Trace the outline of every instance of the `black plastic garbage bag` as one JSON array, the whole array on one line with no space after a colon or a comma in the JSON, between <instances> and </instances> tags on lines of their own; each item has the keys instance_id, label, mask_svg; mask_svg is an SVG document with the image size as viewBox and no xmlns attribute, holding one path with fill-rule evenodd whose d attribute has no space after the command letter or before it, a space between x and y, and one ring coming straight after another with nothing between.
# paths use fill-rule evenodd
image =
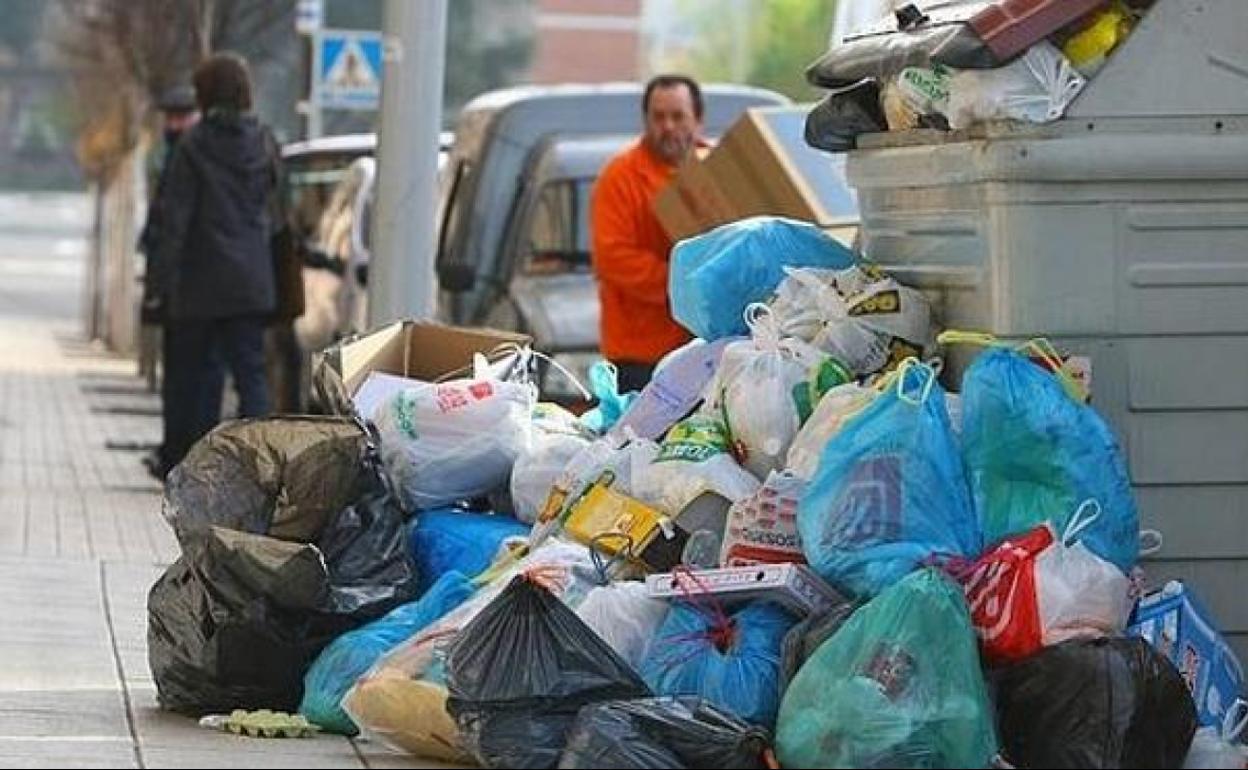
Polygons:
<instances>
[{"instance_id":1,"label":"black plastic garbage bag","mask_svg":"<svg viewBox=\"0 0 1248 770\"><path fill-rule=\"evenodd\" d=\"M842 152L855 149L859 134L887 131L887 121L881 106L879 80L868 78L832 91L807 114L804 136L808 145L831 152Z\"/></svg>"},{"instance_id":2,"label":"black plastic garbage bag","mask_svg":"<svg viewBox=\"0 0 1248 770\"><path fill-rule=\"evenodd\" d=\"M637 674L567 606L528 576L519 576L462 631L447 656L448 711L455 719L471 752L484 766L513 768L556 768L579 709L590 703L650 696L648 689Z\"/></svg>"},{"instance_id":3,"label":"black plastic garbage bag","mask_svg":"<svg viewBox=\"0 0 1248 770\"><path fill-rule=\"evenodd\" d=\"M296 416L234 421L220 426L195 444L184 460L170 474L165 487L164 512L181 541L206 527L215 526L299 542L313 541L329 520L357 497L361 478L361 461L369 438L362 428L347 419Z\"/></svg>"},{"instance_id":4,"label":"black plastic garbage bag","mask_svg":"<svg viewBox=\"0 0 1248 770\"><path fill-rule=\"evenodd\" d=\"M999 728L1005 758L1015 766L1055 768L1181 768L1196 728L1195 708L1185 683L1173 665L1139 637L1069 641L1046 649L1025 661L994 672Z\"/></svg>"},{"instance_id":5,"label":"black plastic garbage bag","mask_svg":"<svg viewBox=\"0 0 1248 770\"><path fill-rule=\"evenodd\" d=\"M183 554L152 587L148 600L149 626L148 633L149 663L162 707L193 714L242 708L296 709L301 698L303 675L321 649L340 634L377 617L416 596L416 574L405 541L404 514L390 488L375 451L363 443L350 461L354 475L348 488L352 496L306 543L230 528L242 521L259 522L264 517L235 506L215 507L212 495L203 497L206 506L181 533ZM291 508L288 523L304 522L303 513ZM340 468L325 468L326 475L346 475ZM218 513L226 526L216 526L212 518ZM319 501L312 516L321 516Z\"/></svg>"},{"instance_id":6,"label":"black plastic garbage bag","mask_svg":"<svg viewBox=\"0 0 1248 770\"><path fill-rule=\"evenodd\" d=\"M560 768L604 768L610 770L640 768L765 768L764 754L771 738L765 729L744 722L701 699L664 697L597 703L582 708L572 729L559 764Z\"/></svg>"},{"instance_id":7,"label":"black plastic garbage bag","mask_svg":"<svg viewBox=\"0 0 1248 770\"><path fill-rule=\"evenodd\" d=\"M788 631L783 641L781 649L781 686L785 689L806 660L810 658L822 643L833 636L848 619L859 605L847 602L832 607L819 613L809 615Z\"/></svg>"}]
</instances>

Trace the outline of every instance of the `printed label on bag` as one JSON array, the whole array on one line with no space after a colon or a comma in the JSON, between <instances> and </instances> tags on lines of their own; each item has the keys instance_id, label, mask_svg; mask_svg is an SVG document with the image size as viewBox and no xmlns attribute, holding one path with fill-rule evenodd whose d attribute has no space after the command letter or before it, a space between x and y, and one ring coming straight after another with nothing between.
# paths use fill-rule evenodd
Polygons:
<instances>
[{"instance_id":1,"label":"printed label on bag","mask_svg":"<svg viewBox=\"0 0 1248 770\"><path fill-rule=\"evenodd\" d=\"M654 461L656 463L673 461L704 462L719 454L729 453L731 448L725 425L721 422L712 418L702 417L692 417L674 426L664 440Z\"/></svg>"},{"instance_id":2,"label":"printed label on bag","mask_svg":"<svg viewBox=\"0 0 1248 770\"><path fill-rule=\"evenodd\" d=\"M902 536L901 459L898 455L885 455L863 459L853 468L829 517L830 526L823 541L835 548L854 547L876 543L897 541Z\"/></svg>"}]
</instances>

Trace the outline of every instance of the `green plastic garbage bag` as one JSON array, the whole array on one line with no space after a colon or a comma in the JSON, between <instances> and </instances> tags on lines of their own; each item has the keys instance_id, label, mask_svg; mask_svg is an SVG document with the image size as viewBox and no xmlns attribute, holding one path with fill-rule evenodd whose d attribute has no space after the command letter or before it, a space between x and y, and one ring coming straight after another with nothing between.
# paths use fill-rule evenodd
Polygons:
<instances>
[{"instance_id":1,"label":"green plastic garbage bag","mask_svg":"<svg viewBox=\"0 0 1248 770\"><path fill-rule=\"evenodd\" d=\"M961 589L932 568L914 572L856 611L834 636L819 647L794 678L783 699L777 723L777 757L783 767L826 768L832 767L957 768L987 767L997 752L992 712L981 671L975 636Z\"/></svg>"}]
</instances>

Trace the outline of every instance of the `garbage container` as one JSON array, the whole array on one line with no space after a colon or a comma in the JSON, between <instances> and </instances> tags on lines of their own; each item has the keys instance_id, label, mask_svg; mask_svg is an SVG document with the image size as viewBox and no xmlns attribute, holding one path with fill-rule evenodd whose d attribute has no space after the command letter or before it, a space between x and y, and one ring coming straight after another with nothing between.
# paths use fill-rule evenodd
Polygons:
<instances>
[{"instance_id":1,"label":"garbage container","mask_svg":"<svg viewBox=\"0 0 1248 770\"><path fill-rule=\"evenodd\" d=\"M1090 359L1095 406L1110 419L1127 449L1143 527L1158 528L1166 536L1163 551L1146 566L1151 583L1179 577L1199 587L1241 658L1248 660L1248 604L1241 595L1248 578L1248 53L1248 3L1243 0L1160 0L1067 111L1067 118L1046 126L991 125L960 133L918 131L861 136L847 160L847 175L860 200L863 250L902 280L927 291L946 326L989 331L1011 339L1046 333L1061 347ZM956 380L974 352L954 349L947 367Z\"/></svg>"}]
</instances>

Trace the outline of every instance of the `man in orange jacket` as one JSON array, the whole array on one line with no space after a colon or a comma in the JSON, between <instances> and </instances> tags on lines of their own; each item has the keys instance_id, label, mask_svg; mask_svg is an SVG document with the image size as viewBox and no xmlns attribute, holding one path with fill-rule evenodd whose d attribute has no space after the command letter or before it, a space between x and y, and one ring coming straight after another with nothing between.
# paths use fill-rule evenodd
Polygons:
<instances>
[{"instance_id":1,"label":"man in orange jacket","mask_svg":"<svg viewBox=\"0 0 1248 770\"><path fill-rule=\"evenodd\" d=\"M669 253L672 245L653 211L653 202L701 140L703 101L699 84L684 75L658 75L647 84L642 101L644 134L609 162L598 179L591 202L592 258L598 284L601 309L600 346L603 355L619 369L620 391L638 390L650 380L655 365L666 353L690 340L690 334L672 318L668 298Z\"/></svg>"}]
</instances>

